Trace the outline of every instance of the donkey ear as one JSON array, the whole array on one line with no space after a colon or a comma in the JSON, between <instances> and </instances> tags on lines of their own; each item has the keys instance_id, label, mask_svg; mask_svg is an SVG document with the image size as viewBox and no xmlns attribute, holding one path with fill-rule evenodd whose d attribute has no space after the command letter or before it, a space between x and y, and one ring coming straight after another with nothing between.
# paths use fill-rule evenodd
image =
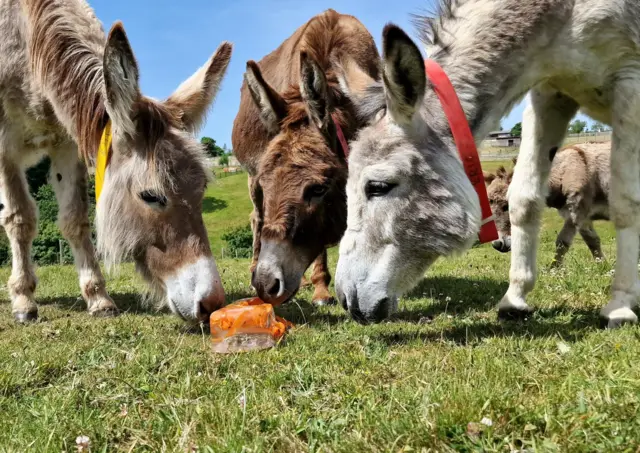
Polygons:
<instances>
[{"instance_id":1,"label":"donkey ear","mask_svg":"<svg viewBox=\"0 0 640 453\"><path fill-rule=\"evenodd\" d=\"M206 117L207 110L213 102L220 87L230 61L232 52L232 44L224 41L218 48L206 64L180 85L177 89L165 102L170 109L177 110L186 129L195 132L199 129Z\"/></svg>"},{"instance_id":2,"label":"donkey ear","mask_svg":"<svg viewBox=\"0 0 640 453\"><path fill-rule=\"evenodd\" d=\"M383 81L385 89L387 106L392 117L399 124L405 124L410 122L424 96L426 85L426 79L425 66L422 54L418 48L402 29L392 24L388 24L383 30Z\"/></svg>"},{"instance_id":3,"label":"donkey ear","mask_svg":"<svg viewBox=\"0 0 640 453\"><path fill-rule=\"evenodd\" d=\"M355 107L358 119L366 123L372 121L379 112L383 110L386 104L384 89L383 85L378 81L373 78L359 66L356 62L351 59L345 59L341 62L333 58L332 65L335 69L341 91L348 97Z\"/></svg>"},{"instance_id":4,"label":"donkey ear","mask_svg":"<svg viewBox=\"0 0 640 453\"><path fill-rule=\"evenodd\" d=\"M483 175L486 185L490 185L492 181L496 178L496 175L485 171L483 171Z\"/></svg>"},{"instance_id":5,"label":"donkey ear","mask_svg":"<svg viewBox=\"0 0 640 453\"><path fill-rule=\"evenodd\" d=\"M320 67L316 61L305 52L303 50L300 54L300 89L302 98L305 103L307 112L311 120L319 129L323 131L327 128L330 111L330 103L328 85L325 73Z\"/></svg>"},{"instance_id":6,"label":"donkey ear","mask_svg":"<svg viewBox=\"0 0 640 453\"><path fill-rule=\"evenodd\" d=\"M287 110L286 103L282 97L265 81L257 64L253 60L247 61L247 69L244 76L246 82L253 100L260 112L260 119L269 132L276 135L280 128L280 123L286 115Z\"/></svg>"},{"instance_id":7,"label":"donkey ear","mask_svg":"<svg viewBox=\"0 0 640 453\"><path fill-rule=\"evenodd\" d=\"M106 97L106 107L109 115L115 125L131 135L135 132L135 125L132 119L132 115L136 101L140 98L139 83L139 73L137 63L121 22L117 22L111 29L108 36L103 58L103 63Z\"/></svg>"}]
</instances>

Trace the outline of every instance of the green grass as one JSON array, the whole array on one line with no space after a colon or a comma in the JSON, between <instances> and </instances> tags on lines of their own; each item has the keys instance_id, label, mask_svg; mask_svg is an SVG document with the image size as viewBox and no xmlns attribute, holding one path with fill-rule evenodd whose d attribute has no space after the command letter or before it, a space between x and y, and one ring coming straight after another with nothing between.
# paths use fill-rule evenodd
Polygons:
<instances>
[{"instance_id":1,"label":"green grass","mask_svg":"<svg viewBox=\"0 0 640 453\"><path fill-rule=\"evenodd\" d=\"M210 183L203 202L203 217L208 233L213 253L216 258L221 257L221 248L226 246L221 237L223 233L233 228L248 224L250 220L250 214L252 210L252 204L248 196L247 173L241 173L217 178Z\"/></svg>"},{"instance_id":2,"label":"green grass","mask_svg":"<svg viewBox=\"0 0 640 453\"><path fill-rule=\"evenodd\" d=\"M419 286L400 302L400 311L391 322L365 327L350 321L340 307L311 308L309 288L301 292L295 302L278 310L298 325L276 349L247 355L215 356L209 350L208 333L189 330L171 316L139 305L136 295L142 287L128 264L109 283L110 292L125 314L110 320L89 318L78 295L75 273L70 266L38 268L41 318L35 325L21 326L13 323L5 289L0 312L0 451L76 451L75 438L83 434L91 440L92 451L185 451L275 452L406 452L455 451L634 452L640 440L640 328L630 326L617 331L598 330L597 311L607 302L612 262L594 263L579 237L560 271L549 271L555 236L561 225L556 212L546 211L539 260L540 278L529 300L539 309L527 323L500 323L493 308L506 289L509 259L486 246L477 247L462 257L438 262ZM209 196L229 202L226 207L205 214L210 234L217 235L228 223L246 221L249 208L246 198L246 176L232 176L211 186ZM250 294L248 260L218 260L229 300ZM606 256L614 257L612 226L598 223ZM5 282L10 270L0 268L0 281ZM478 424L485 417L492 421L492 427Z\"/></svg>"}]
</instances>

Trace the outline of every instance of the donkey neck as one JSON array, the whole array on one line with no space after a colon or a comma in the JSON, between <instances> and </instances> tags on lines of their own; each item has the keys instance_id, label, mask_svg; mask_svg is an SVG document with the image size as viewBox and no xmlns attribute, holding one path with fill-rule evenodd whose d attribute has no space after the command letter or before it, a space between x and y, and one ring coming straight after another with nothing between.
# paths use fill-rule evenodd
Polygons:
<instances>
[{"instance_id":1,"label":"donkey neck","mask_svg":"<svg viewBox=\"0 0 640 453\"><path fill-rule=\"evenodd\" d=\"M571 2L545 0L536 5L518 0L505 0L498 2L479 0L463 2L447 0L449 7L442 10L439 19L424 28L423 33L431 35L428 51L432 59L440 64L449 77L457 93L468 120L476 142L483 140L489 132L499 124L500 119L512 109L538 81L536 71L531 70L531 63L535 56L550 45L571 12ZM429 90L426 99L426 106L439 105L434 90Z\"/></svg>"},{"instance_id":2,"label":"donkey neck","mask_svg":"<svg viewBox=\"0 0 640 453\"><path fill-rule=\"evenodd\" d=\"M68 2L63 4L38 0L28 0L26 4L25 12L31 26L31 32L29 37L30 55L30 64L34 76L39 82L52 105L58 120L76 141L82 156L88 158L96 153L100 135L108 119L104 100L103 51L106 39L101 25L88 5L82 2Z\"/></svg>"}]
</instances>

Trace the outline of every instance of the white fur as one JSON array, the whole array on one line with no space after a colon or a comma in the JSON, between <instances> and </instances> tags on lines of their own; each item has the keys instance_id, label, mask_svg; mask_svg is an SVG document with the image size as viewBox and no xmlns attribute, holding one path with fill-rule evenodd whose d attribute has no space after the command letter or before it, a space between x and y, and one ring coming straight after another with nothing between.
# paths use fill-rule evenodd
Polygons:
<instances>
[{"instance_id":1,"label":"white fur","mask_svg":"<svg viewBox=\"0 0 640 453\"><path fill-rule=\"evenodd\" d=\"M215 261L208 257L201 257L194 263L183 266L173 275L164 278L168 304L173 312L188 320L198 319L200 302L209 299L214 299L220 302L224 302L224 292Z\"/></svg>"}]
</instances>

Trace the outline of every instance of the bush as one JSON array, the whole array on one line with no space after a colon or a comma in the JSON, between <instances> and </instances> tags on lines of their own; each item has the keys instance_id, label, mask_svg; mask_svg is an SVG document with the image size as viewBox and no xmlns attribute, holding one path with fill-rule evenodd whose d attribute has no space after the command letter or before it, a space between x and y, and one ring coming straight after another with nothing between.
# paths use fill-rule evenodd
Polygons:
<instances>
[{"instance_id":1,"label":"bush","mask_svg":"<svg viewBox=\"0 0 640 453\"><path fill-rule=\"evenodd\" d=\"M251 258L253 251L253 236L250 225L247 225L235 228L222 235L222 239L227 242L228 248L229 256L239 258Z\"/></svg>"}]
</instances>

